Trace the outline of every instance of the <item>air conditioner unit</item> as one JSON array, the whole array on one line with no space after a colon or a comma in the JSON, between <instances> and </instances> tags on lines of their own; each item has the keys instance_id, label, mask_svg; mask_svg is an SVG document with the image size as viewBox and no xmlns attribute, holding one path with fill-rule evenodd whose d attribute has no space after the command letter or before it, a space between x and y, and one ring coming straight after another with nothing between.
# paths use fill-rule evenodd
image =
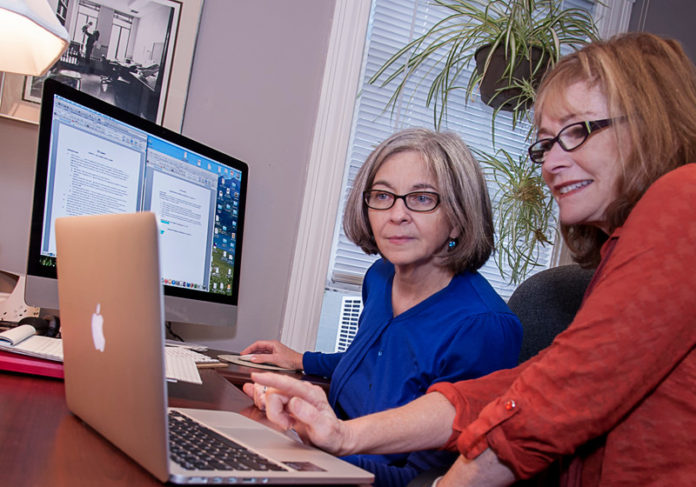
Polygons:
<instances>
[{"instance_id":1,"label":"air conditioner unit","mask_svg":"<svg viewBox=\"0 0 696 487\"><path fill-rule=\"evenodd\" d=\"M346 350L352 341L356 334L358 329L358 320L363 308L361 297L351 296L343 296L341 303L341 310L335 348L335 352L342 352Z\"/></svg>"}]
</instances>

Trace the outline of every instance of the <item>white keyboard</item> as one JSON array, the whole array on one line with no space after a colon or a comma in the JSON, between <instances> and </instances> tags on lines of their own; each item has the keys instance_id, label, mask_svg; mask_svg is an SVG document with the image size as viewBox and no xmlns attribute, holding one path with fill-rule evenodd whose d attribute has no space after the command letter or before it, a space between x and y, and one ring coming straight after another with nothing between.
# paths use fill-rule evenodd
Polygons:
<instances>
[{"instance_id":1,"label":"white keyboard","mask_svg":"<svg viewBox=\"0 0 696 487\"><path fill-rule=\"evenodd\" d=\"M198 352L182 346L166 346L165 349L168 356L174 356L188 357L192 358L196 363L215 363L219 362L219 360Z\"/></svg>"},{"instance_id":2,"label":"white keyboard","mask_svg":"<svg viewBox=\"0 0 696 487\"><path fill-rule=\"evenodd\" d=\"M172 380L202 384L202 381L194 357L188 353L182 353L180 347L165 347L165 370L167 379ZM189 350L183 349L187 352L197 353Z\"/></svg>"}]
</instances>

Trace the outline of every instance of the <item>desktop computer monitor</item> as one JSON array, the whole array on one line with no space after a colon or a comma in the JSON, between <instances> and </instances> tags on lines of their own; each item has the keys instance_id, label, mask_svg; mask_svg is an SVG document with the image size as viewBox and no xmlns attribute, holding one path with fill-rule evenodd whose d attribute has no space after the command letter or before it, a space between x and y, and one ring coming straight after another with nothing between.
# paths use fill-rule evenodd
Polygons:
<instances>
[{"instance_id":1,"label":"desktop computer monitor","mask_svg":"<svg viewBox=\"0 0 696 487\"><path fill-rule=\"evenodd\" d=\"M44 85L42 101L25 296L28 305L58 310L56 272L55 219L62 216L150 211L156 213L160 234L160 260L165 299L165 317L168 321L216 325L234 325L236 318L248 169L245 163L49 78Z\"/></svg>"}]
</instances>

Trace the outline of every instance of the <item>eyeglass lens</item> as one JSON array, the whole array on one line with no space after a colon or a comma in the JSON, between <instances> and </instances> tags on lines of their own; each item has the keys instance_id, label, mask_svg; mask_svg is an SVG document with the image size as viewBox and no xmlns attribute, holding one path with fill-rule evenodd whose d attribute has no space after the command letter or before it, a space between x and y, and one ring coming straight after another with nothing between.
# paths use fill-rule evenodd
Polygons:
<instances>
[{"instance_id":1,"label":"eyeglass lens","mask_svg":"<svg viewBox=\"0 0 696 487\"><path fill-rule=\"evenodd\" d=\"M397 195L388 191L378 190L373 190L364 192L364 199L365 203L369 208L379 210L386 210L392 208L397 199L403 199L406 207L410 210L423 212L432 210L438 206L439 202L439 194L432 192L413 192L403 195Z\"/></svg>"},{"instance_id":2,"label":"eyeglass lens","mask_svg":"<svg viewBox=\"0 0 696 487\"><path fill-rule=\"evenodd\" d=\"M529 151L530 157L535 163L543 163L547 152L550 151L554 143L558 142L562 149L566 151L571 151L577 148L584 143L590 133L586 122L580 122L568 126L564 128L553 138L543 139L538 141L530 147Z\"/></svg>"}]
</instances>

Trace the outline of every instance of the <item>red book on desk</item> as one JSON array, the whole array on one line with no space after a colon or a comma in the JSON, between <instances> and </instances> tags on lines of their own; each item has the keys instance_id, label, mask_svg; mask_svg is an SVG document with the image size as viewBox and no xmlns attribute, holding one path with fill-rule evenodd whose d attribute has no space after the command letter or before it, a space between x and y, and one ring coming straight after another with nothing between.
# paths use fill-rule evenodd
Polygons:
<instances>
[{"instance_id":1,"label":"red book on desk","mask_svg":"<svg viewBox=\"0 0 696 487\"><path fill-rule=\"evenodd\" d=\"M45 376L64 379L63 364L64 363L2 351L0 349L0 370L4 370L23 373Z\"/></svg>"}]
</instances>

